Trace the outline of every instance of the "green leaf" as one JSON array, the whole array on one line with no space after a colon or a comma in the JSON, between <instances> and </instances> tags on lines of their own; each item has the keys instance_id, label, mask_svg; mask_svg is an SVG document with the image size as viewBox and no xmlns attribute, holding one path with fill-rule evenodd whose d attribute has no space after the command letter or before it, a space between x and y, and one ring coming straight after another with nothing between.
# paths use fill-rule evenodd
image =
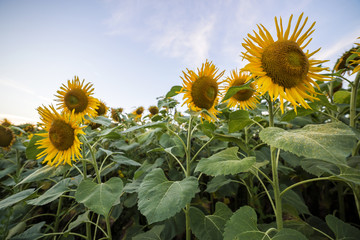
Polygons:
<instances>
[{"instance_id":1,"label":"green leaf","mask_svg":"<svg viewBox=\"0 0 360 240\"><path fill-rule=\"evenodd\" d=\"M298 108L296 113L294 110L287 111L284 115L282 115L281 121L290 121L294 119L299 116L306 116L315 112L317 110L313 110L315 109L317 104L313 103L311 103L308 105L312 108L311 109L307 109L302 107Z\"/></svg>"},{"instance_id":2,"label":"green leaf","mask_svg":"<svg viewBox=\"0 0 360 240\"><path fill-rule=\"evenodd\" d=\"M206 215L199 209L194 207L190 207L190 227L195 236L200 240L219 240L223 239L223 232L225 224L232 215L232 211L223 203L217 202L215 207L215 211L213 215Z\"/></svg>"},{"instance_id":3,"label":"green leaf","mask_svg":"<svg viewBox=\"0 0 360 240\"><path fill-rule=\"evenodd\" d=\"M243 206L234 213L226 224L224 234L224 240L244 239L253 240L269 240L270 238L265 236L265 234L259 231L257 227L257 216L255 210L248 206Z\"/></svg>"},{"instance_id":4,"label":"green leaf","mask_svg":"<svg viewBox=\"0 0 360 240\"><path fill-rule=\"evenodd\" d=\"M252 122L249 117L249 112L244 110L237 110L239 111L232 112L230 113L229 120L229 132L232 133L240 130L252 123Z\"/></svg>"},{"instance_id":5,"label":"green leaf","mask_svg":"<svg viewBox=\"0 0 360 240\"><path fill-rule=\"evenodd\" d=\"M255 90L250 87L251 82L249 82L241 86L233 86L229 88L224 97L222 100L222 102L223 102L229 99L239 91L242 90L253 90L253 91Z\"/></svg>"},{"instance_id":6,"label":"green leaf","mask_svg":"<svg viewBox=\"0 0 360 240\"><path fill-rule=\"evenodd\" d=\"M25 199L33 193L34 193L35 189L34 188L30 188L30 189L25 190L17 193L7 198L0 201L0 210L11 206Z\"/></svg>"},{"instance_id":7,"label":"green leaf","mask_svg":"<svg viewBox=\"0 0 360 240\"><path fill-rule=\"evenodd\" d=\"M31 139L26 149L25 153L28 160L36 160L36 156L44 150L42 149L41 148L40 150L39 145L35 145L37 142L38 141L44 138L44 137L39 136L35 134L34 135ZM47 132L44 130L42 130L37 133L42 133Z\"/></svg>"},{"instance_id":8,"label":"green leaf","mask_svg":"<svg viewBox=\"0 0 360 240\"><path fill-rule=\"evenodd\" d=\"M75 228L81 224L87 222L89 222L89 220L88 216L90 211L86 211L86 212L78 216L76 220L70 223L66 231L67 232L68 232Z\"/></svg>"},{"instance_id":9,"label":"green leaf","mask_svg":"<svg viewBox=\"0 0 360 240\"><path fill-rule=\"evenodd\" d=\"M292 229L283 228L283 229L278 232L275 236L270 239L274 240L307 240L307 239L303 234L296 230Z\"/></svg>"},{"instance_id":10,"label":"green leaf","mask_svg":"<svg viewBox=\"0 0 360 240\"><path fill-rule=\"evenodd\" d=\"M300 164L303 169L309 173L319 177L326 173L333 175L339 174L340 172L339 168L334 164L323 161L324 160L314 159L305 158L301 160Z\"/></svg>"},{"instance_id":11,"label":"green leaf","mask_svg":"<svg viewBox=\"0 0 360 240\"><path fill-rule=\"evenodd\" d=\"M149 224L164 220L173 216L188 204L195 195L198 190L198 180L194 177L188 177L180 181L169 181L166 177L162 169L157 168L146 175L138 191L138 207L140 211L148 220Z\"/></svg>"},{"instance_id":12,"label":"green leaf","mask_svg":"<svg viewBox=\"0 0 360 240\"><path fill-rule=\"evenodd\" d=\"M349 182L353 183L357 185L360 185L360 170L355 168L348 167L344 167L343 169L342 167L340 174L335 177L339 178L347 182Z\"/></svg>"},{"instance_id":13,"label":"green leaf","mask_svg":"<svg viewBox=\"0 0 360 240\"><path fill-rule=\"evenodd\" d=\"M115 202L119 199L122 192L123 187L123 183L121 179L116 177L114 177L104 183L98 184L90 180L83 180L80 184L75 194L75 198L77 202L82 203L91 210L95 212L104 216L107 216L111 208Z\"/></svg>"},{"instance_id":14,"label":"green leaf","mask_svg":"<svg viewBox=\"0 0 360 240\"><path fill-rule=\"evenodd\" d=\"M195 170L195 173L199 171L212 176L235 174L242 172L246 172L250 170L252 166L256 161L255 157L247 157L241 160L237 155L238 147L232 147L215 154L208 158L204 158L200 160Z\"/></svg>"},{"instance_id":15,"label":"green leaf","mask_svg":"<svg viewBox=\"0 0 360 240\"><path fill-rule=\"evenodd\" d=\"M41 228L44 226L45 222L46 221L42 221L42 222L36 224L31 227L24 232L11 238L11 240L35 240L41 238L44 234L45 233L41 233Z\"/></svg>"},{"instance_id":16,"label":"green leaf","mask_svg":"<svg viewBox=\"0 0 360 240\"><path fill-rule=\"evenodd\" d=\"M173 86L169 92L167 93L165 97L168 98L173 97L177 95L178 95L179 91L181 90L182 86L175 85L177 86Z\"/></svg>"},{"instance_id":17,"label":"green leaf","mask_svg":"<svg viewBox=\"0 0 360 240\"><path fill-rule=\"evenodd\" d=\"M297 193L290 189L282 196L282 200L284 205L287 205L292 208L292 207L296 209L298 213L303 214L309 214L310 216L310 212L307 206L304 201Z\"/></svg>"},{"instance_id":18,"label":"green leaf","mask_svg":"<svg viewBox=\"0 0 360 240\"><path fill-rule=\"evenodd\" d=\"M35 205L39 206L44 205L53 201L59 198L62 194L68 190L69 190L68 186L69 186L71 179L69 178L65 179L64 179L59 182L52 187L42 195L39 197L38 198L27 201L28 204Z\"/></svg>"},{"instance_id":19,"label":"green leaf","mask_svg":"<svg viewBox=\"0 0 360 240\"><path fill-rule=\"evenodd\" d=\"M86 119L94 123L100 124L105 126L108 127L111 125L111 121L110 119L103 116L99 116L95 118L96 119L90 117L86 115L85 114L85 119Z\"/></svg>"},{"instance_id":20,"label":"green leaf","mask_svg":"<svg viewBox=\"0 0 360 240\"><path fill-rule=\"evenodd\" d=\"M336 237L336 239L347 240L355 240L359 239L360 234L360 230L354 227L347 223L346 223L332 215L327 215L325 219L327 224L334 233Z\"/></svg>"},{"instance_id":21,"label":"green leaf","mask_svg":"<svg viewBox=\"0 0 360 240\"><path fill-rule=\"evenodd\" d=\"M123 133L127 133L137 130L147 128L166 128L166 122L151 122L153 123L143 124L145 125L136 126L129 128L128 129L121 132L123 135Z\"/></svg>"},{"instance_id":22,"label":"green leaf","mask_svg":"<svg viewBox=\"0 0 360 240\"><path fill-rule=\"evenodd\" d=\"M208 182L206 192L212 193L217 191L217 190L223 186L232 182L232 180L228 178L223 175L220 175L215 177L210 181Z\"/></svg>"},{"instance_id":23,"label":"green leaf","mask_svg":"<svg viewBox=\"0 0 360 240\"><path fill-rule=\"evenodd\" d=\"M333 98L334 96L334 102L340 104L348 104L350 103L351 93L351 92L343 90L338 90L340 91L335 92Z\"/></svg>"},{"instance_id":24,"label":"green leaf","mask_svg":"<svg viewBox=\"0 0 360 240\"><path fill-rule=\"evenodd\" d=\"M117 154L118 155L113 155L110 159L115 162L120 164L121 165L137 166L141 166L141 164L131 159L130 159L123 155Z\"/></svg>"},{"instance_id":25,"label":"green leaf","mask_svg":"<svg viewBox=\"0 0 360 240\"><path fill-rule=\"evenodd\" d=\"M261 131L259 135L262 141L263 141L269 145L291 152L299 156L304 156L310 158L320 159L327 162L342 165L346 164L345 158L351 153L353 147L356 142L356 136L350 128L344 124L340 123L329 123L327 124L311 124L306 126L301 129L287 131L281 128L273 127L266 128Z\"/></svg>"},{"instance_id":26,"label":"green leaf","mask_svg":"<svg viewBox=\"0 0 360 240\"><path fill-rule=\"evenodd\" d=\"M53 166L46 165L32 173L28 176L26 177L20 182L16 185L33 182L60 175L67 171L70 167L69 165L61 165L57 167Z\"/></svg>"},{"instance_id":27,"label":"green leaf","mask_svg":"<svg viewBox=\"0 0 360 240\"><path fill-rule=\"evenodd\" d=\"M164 229L164 225L156 225L150 230L144 233L139 234L133 237L132 240L161 240L161 238L160 236L162 232Z\"/></svg>"}]
</instances>

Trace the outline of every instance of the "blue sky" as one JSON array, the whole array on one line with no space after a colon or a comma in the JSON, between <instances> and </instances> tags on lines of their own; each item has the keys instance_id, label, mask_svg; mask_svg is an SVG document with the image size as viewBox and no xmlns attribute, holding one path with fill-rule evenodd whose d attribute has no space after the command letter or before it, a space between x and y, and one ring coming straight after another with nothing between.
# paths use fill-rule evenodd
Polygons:
<instances>
[{"instance_id":1,"label":"blue sky","mask_svg":"<svg viewBox=\"0 0 360 240\"><path fill-rule=\"evenodd\" d=\"M350 48L360 35L359 0L337 1L313 1L309 0L287 1L230 0L206 1L172 1L132 0L126 1L98 0L79 1L0 0L0 119L7 118L15 123L38 122L37 106L55 104L54 95L61 85L76 74L80 78L93 83L95 90L94 96L102 100L110 107L123 107L127 113L139 106L148 107L157 103L156 97L165 95L172 86L182 84L180 76L185 68L196 69L208 58L222 70L226 70L225 77L233 69L242 67L247 63L239 56L244 49L241 45L245 36L256 29L256 24L262 23L274 36L275 32L274 16L281 16L286 24L292 13L295 20L302 12L309 17L308 27L316 20L315 31L312 36L313 40L307 48L311 51L322 48L313 58L331 60L326 66L332 67L337 58L346 50Z\"/></svg>"}]
</instances>

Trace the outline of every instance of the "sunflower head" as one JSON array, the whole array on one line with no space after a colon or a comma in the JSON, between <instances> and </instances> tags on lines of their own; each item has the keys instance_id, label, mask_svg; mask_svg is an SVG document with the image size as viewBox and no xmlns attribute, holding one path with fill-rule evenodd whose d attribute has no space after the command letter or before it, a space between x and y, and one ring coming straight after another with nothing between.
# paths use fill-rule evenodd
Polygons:
<instances>
[{"instance_id":1,"label":"sunflower head","mask_svg":"<svg viewBox=\"0 0 360 240\"><path fill-rule=\"evenodd\" d=\"M2 126L7 127L11 126L13 124L6 118L5 117L1 123Z\"/></svg>"},{"instance_id":2,"label":"sunflower head","mask_svg":"<svg viewBox=\"0 0 360 240\"><path fill-rule=\"evenodd\" d=\"M275 19L277 34L277 40L275 40L263 25L258 26L258 33L254 31L254 35L248 34L248 38L244 39L245 43L242 44L247 51L241 55L250 62L243 69L250 71L258 86L258 91L262 94L268 93L272 102L279 97L281 110L284 111L283 104L284 99L290 102L294 107L295 112L297 106L301 105L306 108L311 108L305 100L306 99L313 101L318 93L315 91L314 86L320 88L314 80L322 81L329 80L329 78L318 73L329 69L318 66L327 61L309 59L320 49L310 53L304 50L312 39L307 40L314 31L313 29L315 22L301 35L308 19L307 17L302 24L303 13L299 17L294 29L291 34L291 28L292 14L289 20L288 27L284 30L281 17L279 25L276 16Z\"/></svg>"},{"instance_id":3,"label":"sunflower head","mask_svg":"<svg viewBox=\"0 0 360 240\"><path fill-rule=\"evenodd\" d=\"M99 99L99 104L97 108L96 107L96 112L97 116L102 116L106 114L108 110L108 108L104 102L100 100Z\"/></svg>"},{"instance_id":4,"label":"sunflower head","mask_svg":"<svg viewBox=\"0 0 360 240\"><path fill-rule=\"evenodd\" d=\"M215 116L218 112L215 108L215 106L218 102L219 84L218 80L224 75L224 71L218 74L218 70L213 63L207 60L202 65L201 69L197 69L197 73L191 70L187 69L187 73L183 71L184 76L180 76L183 81L183 86L179 93L184 93L184 97L182 98L186 101L182 105L187 104L188 108L193 111L198 112L205 108L210 114ZM200 113L202 117L209 121L213 121L213 119L208 115L204 113Z\"/></svg>"},{"instance_id":5,"label":"sunflower head","mask_svg":"<svg viewBox=\"0 0 360 240\"><path fill-rule=\"evenodd\" d=\"M30 133L34 132L35 130L35 126L33 124L29 123L25 125L24 130L25 132Z\"/></svg>"},{"instance_id":6,"label":"sunflower head","mask_svg":"<svg viewBox=\"0 0 360 240\"><path fill-rule=\"evenodd\" d=\"M141 106L139 107L134 111L133 110L132 114L135 115L135 120L137 120L141 118L144 111L144 107Z\"/></svg>"},{"instance_id":7,"label":"sunflower head","mask_svg":"<svg viewBox=\"0 0 360 240\"><path fill-rule=\"evenodd\" d=\"M253 109L255 108L257 103L259 103L259 96L258 98L259 93L256 91L256 87L255 83L252 83L248 86L252 89L246 89L240 90L229 99L228 100L228 107L232 107L239 106L240 109ZM250 75L244 72L233 70L231 73L230 77L229 77L224 81L227 85L223 88L224 94L228 91L230 87L238 86L242 86L246 83L249 78Z\"/></svg>"},{"instance_id":8,"label":"sunflower head","mask_svg":"<svg viewBox=\"0 0 360 240\"><path fill-rule=\"evenodd\" d=\"M0 147L4 148L5 150L9 150L12 145L13 144L15 140L15 136L12 130L9 128L2 125L0 125Z\"/></svg>"},{"instance_id":9,"label":"sunflower head","mask_svg":"<svg viewBox=\"0 0 360 240\"><path fill-rule=\"evenodd\" d=\"M352 72L352 74L353 74L360 71L360 43L356 43L354 44L358 45L357 49L353 51L355 52L352 53L357 54L357 58L355 58L355 59L351 61L351 64L355 66L355 67ZM360 38L360 37L358 38L359 40Z\"/></svg>"},{"instance_id":10,"label":"sunflower head","mask_svg":"<svg viewBox=\"0 0 360 240\"><path fill-rule=\"evenodd\" d=\"M159 113L159 110L157 106L150 106L148 110L149 111L151 116L153 116Z\"/></svg>"},{"instance_id":11,"label":"sunflower head","mask_svg":"<svg viewBox=\"0 0 360 240\"><path fill-rule=\"evenodd\" d=\"M119 114L123 112L123 108L111 108L111 117L114 121L119 122L120 122Z\"/></svg>"},{"instance_id":12,"label":"sunflower head","mask_svg":"<svg viewBox=\"0 0 360 240\"><path fill-rule=\"evenodd\" d=\"M41 123L40 123L46 131L45 133L41 133L35 134L44 137L35 144L41 149L45 149L37 155L37 160L45 156L46 156L43 162L51 166L55 164L57 166L61 164L66 164L72 165L72 160L76 161L77 158L81 158L80 147L81 143L78 137L78 134L85 134L82 130L83 127L78 127L77 119L73 109L72 113L63 112L63 114L58 113L52 105L48 108L44 106L37 109L40 115Z\"/></svg>"},{"instance_id":13,"label":"sunflower head","mask_svg":"<svg viewBox=\"0 0 360 240\"><path fill-rule=\"evenodd\" d=\"M56 101L58 101L58 109L62 109L65 113L71 114L74 110L74 115L77 120L82 121L85 115L89 115L91 117L96 117L96 109L98 108L99 102L96 98L92 97L94 89L91 83L84 84L85 80L81 81L79 79L76 75L72 81L68 80L67 85L63 84L61 88L57 91L58 95L54 95L57 97Z\"/></svg>"},{"instance_id":14,"label":"sunflower head","mask_svg":"<svg viewBox=\"0 0 360 240\"><path fill-rule=\"evenodd\" d=\"M351 61L347 62L347 60L352 54L357 52L358 47L353 47L344 53L342 55L337 61L334 67L334 69L335 71L344 70L344 73L352 70L352 68L349 68L350 66L354 68L355 67L359 64L360 56L360 52L359 55L359 56L354 59Z\"/></svg>"}]
</instances>

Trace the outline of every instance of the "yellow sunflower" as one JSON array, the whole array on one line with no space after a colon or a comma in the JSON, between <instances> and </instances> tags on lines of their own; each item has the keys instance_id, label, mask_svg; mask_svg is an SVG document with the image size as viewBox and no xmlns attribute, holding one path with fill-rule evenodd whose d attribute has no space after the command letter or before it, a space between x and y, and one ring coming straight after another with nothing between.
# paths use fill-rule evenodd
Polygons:
<instances>
[{"instance_id":1,"label":"yellow sunflower","mask_svg":"<svg viewBox=\"0 0 360 240\"><path fill-rule=\"evenodd\" d=\"M139 107L134 111L133 110L132 114L135 115L135 120L141 119L142 115L144 111L144 107L141 106Z\"/></svg>"},{"instance_id":2,"label":"yellow sunflower","mask_svg":"<svg viewBox=\"0 0 360 240\"><path fill-rule=\"evenodd\" d=\"M4 118L1 124L2 126L7 127L11 126L13 124L6 118Z\"/></svg>"},{"instance_id":3,"label":"yellow sunflower","mask_svg":"<svg viewBox=\"0 0 360 240\"><path fill-rule=\"evenodd\" d=\"M119 113L120 115L123 111L123 108L111 108L111 117L114 121L119 122L120 122Z\"/></svg>"},{"instance_id":4,"label":"yellow sunflower","mask_svg":"<svg viewBox=\"0 0 360 240\"><path fill-rule=\"evenodd\" d=\"M46 163L52 167L55 163L57 167L61 163L65 165L66 163L72 166L72 160L76 161L76 159L81 158L80 147L81 143L78 137L78 134L85 134L82 130L83 127L78 126L75 114L75 109L71 114L65 112L61 115L57 112L53 106L50 106L50 109L44 106L37 109L40 115L41 123L40 123L47 132L45 133L41 133L35 134L44 137L35 144L40 145L39 148L45 148L42 152L37 155L37 160L45 156L46 156L42 163Z\"/></svg>"},{"instance_id":5,"label":"yellow sunflower","mask_svg":"<svg viewBox=\"0 0 360 240\"><path fill-rule=\"evenodd\" d=\"M96 109L96 116L101 116L105 115L108 111L109 108L106 105L103 101L99 100L99 104L97 108Z\"/></svg>"},{"instance_id":6,"label":"yellow sunflower","mask_svg":"<svg viewBox=\"0 0 360 240\"><path fill-rule=\"evenodd\" d=\"M218 95L220 82L217 81L223 76L225 71L220 72L222 73L217 74L218 70L213 63L207 60L202 65L201 69L197 69L197 73L191 70L187 69L187 73L183 72L184 77L180 76L183 81L183 86L179 93L184 93L183 99L186 101L181 105L187 104L188 108L193 111L198 112L205 108L212 115L216 116L218 112L215 108L216 103L217 105L219 99ZM210 116L202 112L201 115L203 118L209 121L215 120Z\"/></svg>"},{"instance_id":7,"label":"yellow sunflower","mask_svg":"<svg viewBox=\"0 0 360 240\"><path fill-rule=\"evenodd\" d=\"M227 100L228 102L228 107L232 107L239 106L239 108L244 110L249 109L254 109L259 102L259 96L258 98L259 93L256 90L256 83L252 83L248 86L253 89L248 89L240 90L229 99ZM241 71L233 70L231 73L230 77L229 77L224 81L228 84L223 88L224 94L228 91L230 87L237 86L241 86L245 84L248 79L250 75Z\"/></svg>"},{"instance_id":8,"label":"yellow sunflower","mask_svg":"<svg viewBox=\"0 0 360 240\"><path fill-rule=\"evenodd\" d=\"M148 110L150 113L150 117L152 117L160 112L159 111L159 110L157 106L150 106L148 109Z\"/></svg>"},{"instance_id":9,"label":"yellow sunflower","mask_svg":"<svg viewBox=\"0 0 360 240\"><path fill-rule=\"evenodd\" d=\"M357 60L353 60L351 63L353 64L351 65L356 65L357 63L357 65L353 70L352 74L356 73L356 72L360 71L360 60L359 58L358 60L357 58ZM359 46L357 50L358 51L356 51L352 53L356 53L360 59L360 48L360 43L354 43ZM360 37L358 38L359 40L360 38Z\"/></svg>"},{"instance_id":10,"label":"yellow sunflower","mask_svg":"<svg viewBox=\"0 0 360 240\"><path fill-rule=\"evenodd\" d=\"M12 145L13 144L15 140L15 136L12 130L9 128L2 125L0 125L0 147L4 148L5 150L9 150Z\"/></svg>"},{"instance_id":11,"label":"yellow sunflower","mask_svg":"<svg viewBox=\"0 0 360 240\"><path fill-rule=\"evenodd\" d=\"M250 71L256 79L258 90L263 96L267 91L272 101L280 96L280 105L282 112L284 111L283 102L284 99L290 102L294 107L294 111L300 104L305 108L311 108L304 99L317 100L316 95L318 94L314 89L313 85L319 88L315 80L322 81L329 80L329 77L323 76L317 73L328 69L318 66L326 61L309 59L320 50L320 48L310 54L308 50L304 53L304 48L309 44L312 39L306 40L314 31L315 21L304 34L300 35L307 22L308 18L301 24L303 13L299 17L296 25L291 36L290 34L291 23L293 15L291 15L288 25L284 32L281 17L279 25L276 16L275 19L277 34L276 42L266 28L262 25L258 26L259 33L254 32L254 36L247 34L248 38L244 39L245 43L242 44L247 52L242 54L245 59L249 61L244 70Z\"/></svg>"},{"instance_id":12,"label":"yellow sunflower","mask_svg":"<svg viewBox=\"0 0 360 240\"><path fill-rule=\"evenodd\" d=\"M63 83L60 89L62 89L57 91L58 95L54 95L58 98L56 101L60 102L56 105L60 106L56 109L61 109L65 112L70 114L74 109L74 114L75 118L79 121L83 120L85 115L92 117L96 116L96 109L98 108L99 102L97 99L91 96L94 90L92 83L88 83L84 85L84 79L81 83L76 75L72 81L68 80L67 86Z\"/></svg>"}]
</instances>

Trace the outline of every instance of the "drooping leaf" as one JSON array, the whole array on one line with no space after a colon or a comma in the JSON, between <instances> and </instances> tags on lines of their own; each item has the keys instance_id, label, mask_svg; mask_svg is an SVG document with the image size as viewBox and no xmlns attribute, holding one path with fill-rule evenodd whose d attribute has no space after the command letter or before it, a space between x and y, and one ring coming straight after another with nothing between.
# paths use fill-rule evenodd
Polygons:
<instances>
[{"instance_id":1,"label":"drooping leaf","mask_svg":"<svg viewBox=\"0 0 360 240\"><path fill-rule=\"evenodd\" d=\"M287 111L284 115L283 114L281 120L284 121L290 121L294 119L299 116L306 116L315 112L317 104L313 103L311 103L308 105L312 108L308 109L302 107L298 108L296 113L294 110Z\"/></svg>"},{"instance_id":2,"label":"drooping leaf","mask_svg":"<svg viewBox=\"0 0 360 240\"><path fill-rule=\"evenodd\" d=\"M213 215L205 215L202 211L197 208L193 207L190 208L190 226L192 231L196 237L200 240L219 240L223 239L223 232L225 224L232 214L232 212L225 204L221 202L217 202L215 207L215 211Z\"/></svg>"},{"instance_id":3,"label":"drooping leaf","mask_svg":"<svg viewBox=\"0 0 360 240\"><path fill-rule=\"evenodd\" d=\"M26 177L20 182L17 185L28 183L41 180L52 177L60 175L67 171L70 167L69 165L61 165L57 167L53 166L46 165L32 173Z\"/></svg>"},{"instance_id":4,"label":"drooping leaf","mask_svg":"<svg viewBox=\"0 0 360 240\"><path fill-rule=\"evenodd\" d=\"M88 216L90 211L89 210L84 213L78 216L75 221L71 222L68 227L66 231L68 232L75 228L81 224L89 221L89 220Z\"/></svg>"},{"instance_id":5,"label":"drooping leaf","mask_svg":"<svg viewBox=\"0 0 360 240\"><path fill-rule=\"evenodd\" d=\"M360 170L355 168L348 167L344 167L343 169L342 167L340 174L335 177L342 179L340 180L342 180L353 183L357 185L360 185Z\"/></svg>"},{"instance_id":6,"label":"drooping leaf","mask_svg":"<svg viewBox=\"0 0 360 240\"><path fill-rule=\"evenodd\" d=\"M273 127L266 128L261 131L259 135L262 141L273 146L293 153L300 156L304 156L310 158L320 159L332 163L342 165L346 164L345 158L351 153L353 147L356 142L356 136L350 128L344 124L340 123L330 123L326 124L316 124L318 125L311 124L306 126L301 129L287 131L281 128Z\"/></svg>"},{"instance_id":7,"label":"drooping leaf","mask_svg":"<svg viewBox=\"0 0 360 240\"><path fill-rule=\"evenodd\" d=\"M53 201L59 198L62 194L68 190L69 190L68 186L69 186L71 179L69 178L62 180L56 184L38 198L27 201L28 204L35 205L39 206L44 205Z\"/></svg>"},{"instance_id":8,"label":"drooping leaf","mask_svg":"<svg viewBox=\"0 0 360 240\"><path fill-rule=\"evenodd\" d=\"M35 145L37 142L38 141L44 138L44 137L39 136L35 134L31 139L27 147L25 152L27 159L35 160L37 155L43 151L43 149L41 149L40 150L39 145ZM37 133L42 133L47 132L44 130L42 130Z\"/></svg>"},{"instance_id":9,"label":"drooping leaf","mask_svg":"<svg viewBox=\"0 0 360 240\"><path fill-rule=\"evenodd\" d=\"M224 97L222 100L222 102L223 102L229 99L239 91L242 90L253 90L250 86L251 82L249 82L241 86L233 86L229 88Z\"/></svg>"},{"instance_id":10,"label":"drooping leaf","mask_svg":"<svg viewBox=\"0 0 360 240\"><path fill-rule=\"evenodd\" d=\"M33 193L34 193L35 189L33 188L29 188L29 189L19 192L4 199L0 201L0 210L11 206L25 199Z\"/></svg>"},{"instance_id":11,"label":"drooping leaf","mask_svg":"<svg viewBox=\"0 0 360 240\"><path fill-rule=\"evenodd\" d=\"M138 191L138 207L140 211L148 220L149 224L167 219L173 216L188 204L195 195L198 190L198 180L194 177L188 177L180 181L169 181L166 177L162 169L158 168L147 174L142 182Z\"/></svg>"},{"instance_id":12,"label":"drooping leaf","mask_svg":"<svg viewBox=\"0 0 360 240\"><path fill-rule=\"evenodd\" d=\"M105 126L108 127L111 125L111 121L110 119L103 116L99 116L94 119L95 118L90 118L90 117L86 115L85 118L86 119L94 123L100 124Z\"/></svg>"},{"instance_id":13,"label":"drooping leaf","mask_svg":"<svg viewBox=\"0 0 360 240\"><path fill-rule=\"evenodd\" d=\"M35 240L40 238L45 234L41 232L41 228L44 226L45 222L46 221L42 221L42 222L36 224L31 227L22 233L11 238L11 240Z\"/></svg>"},{"instance_id":14,"label":"drooping leaf","mask_svg":"<svg viewBox=\"0 0 360 240\"><path fill-rule=\"evenodd\" d=\"M116 177L114 177L104 183L98 184L90 180L83 180L80 184L75 194L75 198L77 202L82 203L91 210L106 217L114 203L118 200L122 192L123 187L123 183L121 179Z\"/></svg>"},{"instance_id":15,"label":"drooping leaf","mask_svg":"<svg viewBox=\"0 0 360 240\"><path fill-rule=\"evenodd\" d=\"M115 162L120 164L121 165L137 166L141 166L141 164L131 159L130 159L123 155L117 154L115 155L113 155L110 159Z\"/></svg>"},{"instance_id":16,"label":"drooping leaf","mask_svg":"<svg viewBox=\"0 0 360 240\"><path fill-rule=\"evenodd\" d=\"M252 122L249 117L249 112L244 110L237 110L239 111L231 112L229 118L230 118L229 123L229 132L232 133L238 131L242 129L251 123L253 123Z\"/></svg>"},{"instance_id":17,"label":"drooping leaf","mask_svg":"<svg viewBox=\"0 0 360 240\"><path fill-rule=\"evenodd\" d=\"M220 175L215 177L210 181L208 182L206 192L213 193L211 192L215 192L221 187L232 182L232 180L223 175Z\"/></svg>"},{"instance_id":18,"label":"drooping leaf","mask_svg":"<svg viewBox=\"0 0 360 240\"><path fill-rule=\"evenodd\" d=\"M200 160L195 170L195 173L199 171L212 176L235 174L242 172L246 172L250 170L252 165L256 162L255 157L248 157L241 159L237 156L238 148L236 147L232 147L215 154L208 158L204 158Z\"/></svg>"},{"instance_id":19,"label":"drooping leaf","mask_svg":"<svg viewBox=\"0 0 360 240\"><path fill-rule=\"evenodd\" d=\"M347 223L346 223L332 215L327 215L325 219L327 224L334 233L336 237L336 239L347 240L355 240L359 239L360 234L360 230L354 227Z\"/></svg>"},{"instance_id":20,"label":"drooping leaf","mask_svg":"<svg viewBox=\"0 0 360 240\"><path fill-rule=\"evenodd\" d=\"M304 158L300 163L301 167L306 171L318 177L319 177L326 173L333 175L339 174L340 172L339 168L334 164L317 159Z\"/></svg>"},{"instance_id":21,"label":"drooping leaf","mask_svg":"<svg viewBox=\"0 0 360 240\"><path fill-rule=\"evenodd\" d=\"M283 204L286 205L293 207L297 210L298 213L303 214L309 214L310 216L310 212L307 206L304 201L297 193L290 189L286 192L285 193L282 197Z\"/></svg>"}]
</instances>

